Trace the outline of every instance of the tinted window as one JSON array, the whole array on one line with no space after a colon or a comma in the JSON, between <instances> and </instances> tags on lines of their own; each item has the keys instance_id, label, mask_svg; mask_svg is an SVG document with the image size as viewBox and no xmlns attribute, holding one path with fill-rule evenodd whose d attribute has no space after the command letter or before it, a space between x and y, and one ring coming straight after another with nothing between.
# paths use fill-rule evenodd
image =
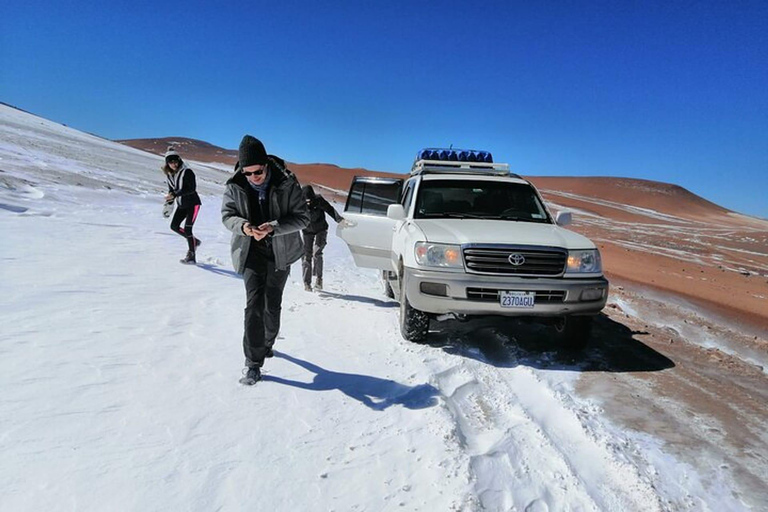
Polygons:
<instances>
[{"instance_id":1,"label":"tinted window","mask_svg":"<svg viewBox=\"0 0 768 512\"><path fill-rule=\"evenodd\" d=\"M503 182L502 181L432 180L422 182L417 199L414 218L444 217L491 218L535 222L550 222L544 206L531 186L527 184Z\"/></svg>"},{"instance_id":2,"label":"tinted window","mask_svg":"<svg viewBox=\"0 0 768 512\"><path fill-rule=\"evenodd\" d=\"M367 213L379 215L386 215L387 208L391 204L397 203L399 198L400 192L401 182L391 183L379 183L360 181L354 183L350 190L345 210L354 213Z\"/></svg>"},{"instance_id":3,"label":"tinted window","mask_svg":"<svg viewBox=\"0 0 768 512\"><path fill-rule=\"evenodd\" d=\"M355 213L361 212L362 197L364 189L364 183L357 182L352 185L350 191L345 208L345 211L349 211Z\"/></svg>"}]
</instances>

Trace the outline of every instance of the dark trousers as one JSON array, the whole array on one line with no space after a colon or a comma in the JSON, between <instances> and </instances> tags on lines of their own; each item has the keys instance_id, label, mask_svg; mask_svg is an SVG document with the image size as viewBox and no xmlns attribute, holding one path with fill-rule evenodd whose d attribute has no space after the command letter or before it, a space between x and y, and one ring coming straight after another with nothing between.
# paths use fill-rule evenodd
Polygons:
<instances>
[{"instance_id":1,"label":"dark trousers","mask_svg":"<svg viewBox=\"0 0 768 512\"><path fill-rule=\"evenodd\" d=\"M245 357L245 363L247 367L262 366L267 352L274 344L280 328L281 307L283 292L291 269L277 270L273 261L268 261L252 254L248 258L243 276L246 292L246 304L244 320L244 330L243 345Z\"/></svg>"},{"instance_id":2,"label":"dark trousers","mask_svg":"<svg viewBox=\"0 0 768 512\"><path fill-rule=\"evenodd\" d=\"M311 284L311 276L313 275L322 280L323 272L323 252L324 248L327 244L327 229L315 234L302 233L304 248L304 252L302 262L303 280L306 285Z\"/></svg>"},{"instance_id":3,"label":"dark trousers","mask_svg":"<svg viewBox=\"0 0 768 512\"><path fill-rule=\"evenodd\" d=\"M188 250L195 253L195 245L193 231L193 226L199 211L200 205L196 205L190 208L185 208L177 207L171 222L171 230L186 238L188 245ZM181 222L185 219L185 224L183 228L181 226Z\"/></svg>"}]
</instances>

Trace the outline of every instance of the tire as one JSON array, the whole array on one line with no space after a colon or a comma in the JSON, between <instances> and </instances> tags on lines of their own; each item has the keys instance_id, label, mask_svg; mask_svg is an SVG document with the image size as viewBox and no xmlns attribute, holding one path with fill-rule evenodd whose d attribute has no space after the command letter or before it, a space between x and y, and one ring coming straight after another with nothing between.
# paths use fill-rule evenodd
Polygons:
<instances>
[{"instance_id":1,"label":"tire","mask_svg":"<svg viewBox=\"0 0 768 512\"><path fill-rule=\"evenodd\" d=\"M555 327L561 346L568 351L581 351L586 348L590 339L593 316L565 316L555 322Z\"/></svg>"},{"instance_id":2,"label":"tire","mask_svg":"<svg viewBox=\"0 0 768 512\"><path fill-rule=\"evenodd\" d=\"M430 321L429 316L423 312L413 308L407 300L406 291L406 284L404 280L404 272L401 277L400 286L400 328L402 337L409 342L420 343L425 342L428 334Z\"/></svg>"},{"instance_id":3,"label":"tire","mask_svg":"<svg viewBox=\"0 0 768 512\"><path fill-rule=\"evenodd\" d=\"M382 271L382 276L384 292L385 296L389 298L394 299L395 295L393 290L387 278L388 271Z\"/></svg>"}]
</instances>

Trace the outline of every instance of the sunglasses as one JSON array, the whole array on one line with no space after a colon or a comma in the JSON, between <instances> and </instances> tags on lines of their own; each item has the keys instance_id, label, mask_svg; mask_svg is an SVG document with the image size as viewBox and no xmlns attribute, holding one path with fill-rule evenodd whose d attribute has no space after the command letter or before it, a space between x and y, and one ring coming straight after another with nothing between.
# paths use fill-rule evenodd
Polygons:
<instances>
[{"instance_id":1,"label":"sunglasses","mask_svg":"<svg viewBox=\"0 0 768 512\"><path fill-rule=\"evenodd\" d=\"M180 159L176 157L172 157L167 159L167 163L169 164L174 163L180 163Z\"/></svg>"},{"instance_id":2,"label":"sunglasses","mask_svg":"<svg viewBox=\"0 0 768 512\"><path fill-rule=\"evenodd\" d=\"M243 174L247 177L253 175L259 176L265 173L265 169L260 169L262 170L258 170L250 172L242 171Z\"/></svg>"}]
</instances>

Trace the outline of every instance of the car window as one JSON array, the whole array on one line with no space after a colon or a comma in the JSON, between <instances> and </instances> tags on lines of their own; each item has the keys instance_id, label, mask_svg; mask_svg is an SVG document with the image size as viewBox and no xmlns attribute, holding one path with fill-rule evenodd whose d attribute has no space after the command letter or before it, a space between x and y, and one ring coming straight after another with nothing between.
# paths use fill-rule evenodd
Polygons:
<instances>
[{"instance_id":1,"label":"car window","mask_svg":"<svg viewBox=\"0 0 768 512\"><path fill-rule=\"evenodd\" d=\"M411 180L407 184L402 197L401 203L407 215L413 197L413 193L415 185L415 181Z\"/></svg>"},{"instance_id":2,"label":"car window","mask_svg":"<svg viewBox=\"0 0 768 512\"><path fill-rule=\"evenodd\" d=\"M376 183L364 181L359 181L354 183L350 189L345 210L354 213L368 213L378 215L386 215L388 206L398 202L402 182L390 183Z\"/></svg>"},{"instance_id":3,"label":"car window","mask_svg":"<svg viewBox=\"0 0 768 512\"><path fill-rule=\"evenodd\" d=\"M487 218L533 222L552 222L533 187L527 184L498 181L448 180L428 180L422 182L416 202L415 218L444 217L473 218Z\"/></svg>"}]
</instances>

